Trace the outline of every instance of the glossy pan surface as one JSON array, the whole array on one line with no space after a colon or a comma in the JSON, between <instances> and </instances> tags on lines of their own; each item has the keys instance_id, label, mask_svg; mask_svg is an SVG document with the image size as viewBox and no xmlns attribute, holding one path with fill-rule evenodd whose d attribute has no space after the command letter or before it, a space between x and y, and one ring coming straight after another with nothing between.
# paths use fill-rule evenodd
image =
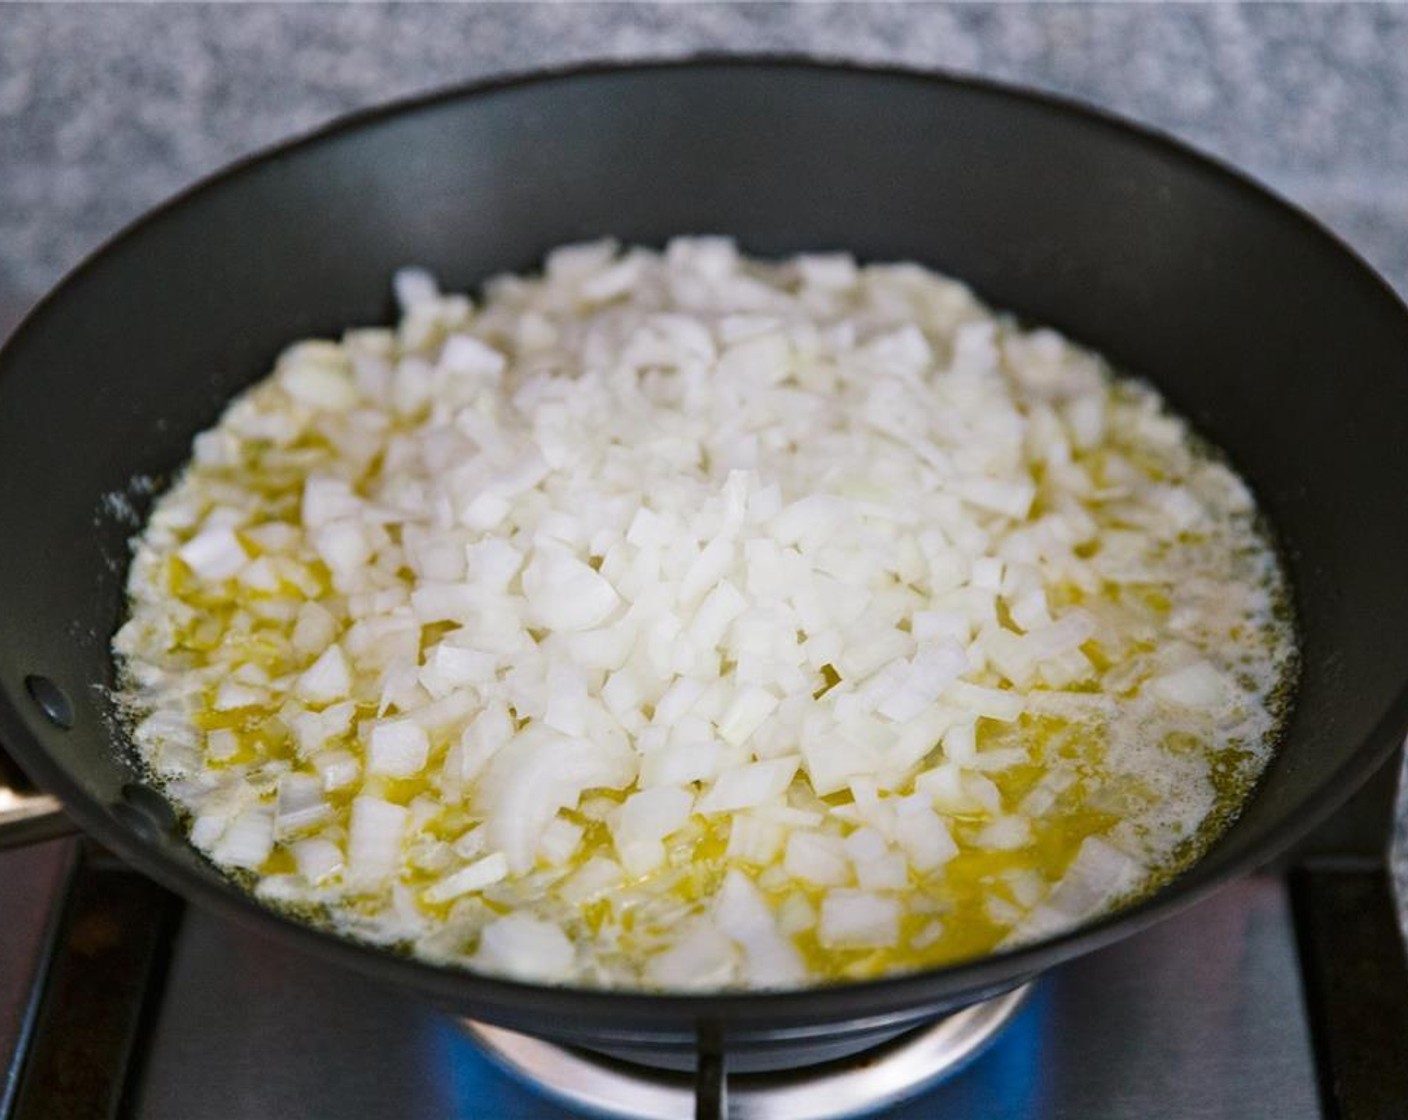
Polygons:
<instances>
[{"instance_id":1,"label":"glossy pan surface","mask_svg":"<svg viewBox=\"0 0 1408 1120\"><path fill-rule=\"evenodd\" d=\"M484 1020L587 1045L672 1046L712 1023L735 1045L762 1045L897 1025L1011 986L1051 965L1134 932L1283 849L1345 799L1401 739L1408 708L1408 313L1373 272L1311 221L1236 174L1172 142L1089 110L1023 92L928 75L787 61L711 61L576 71L474 87L363 115L234 167L140 221L79 268L21 326L0 355L0 741L90 832L169 888L364 973L417 991ZM1281 537L1296 591L1305 666L1283 749L1239 820L1197 866L1141 904L1042 945L907 977L788 993L673 997L534 987L431 966L297 925L262 909L189 848L134 772L102 690L113 681L108 641L120 617L132 502L145 509L135 477L167 480L231 395L264 374L289 340L390 320L389 274L408 262L429 266L449 289L471 288L496 271L529 269L555 244L602 236L658 245L676 233L727 232L754 255L843 248L869 259L909 258L968 281L987 302L1057 328L1155 383L1242 470ZM40 676L64 693L68 728L45 716Z\"/></svg>"}]
</instances>

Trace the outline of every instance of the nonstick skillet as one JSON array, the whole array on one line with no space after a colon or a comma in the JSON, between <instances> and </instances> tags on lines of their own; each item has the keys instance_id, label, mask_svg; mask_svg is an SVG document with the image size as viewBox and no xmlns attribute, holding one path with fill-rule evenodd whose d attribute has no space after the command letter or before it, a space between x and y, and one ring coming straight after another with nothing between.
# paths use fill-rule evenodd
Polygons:
<instances>
[{"instance_id":1,"label":"nonstick skillet","mask_svg":"<svg viewBox=\"0 0 1408 1120\"><path fill-rule=\"evenodd\" d=\"M578 1045L664 1051L690 1045L701 1031L748 1050L884 1033L1012 987L1053 965L1139 931L1283 850L1344 801L1402 740L1408 706L1408 313L1387 287L1345 247L1303 215L1219 164L1130 124L1048 97L950 77L794 61L702 61L557 73L480 85L364 114L235 166L147 216L89 259L29 316L0 355L0 742L85 830L170 889L360 973L416 992L476 1018ZM553 245L602 236L655 245L678 233L727 232L754 255L845 248L866 259L909 258L968 281L988 303L1052 325L1154 383L1248 478L1280 539L1294 586L1304 670L1282 748L1240 817L1198 864L1142 902L1042 944L913 975L792 992L675 996L542 987L434 966L300 925L261 907L193 851L160 798L141 784L105 696L114 672L108 643L121 615L128 541L150 496L144 480L167 480L187 455L191 438L292 339L390 319L389 275L407 262L429 266L449 288L471 288L496 271L529 269Z\"/></svg>"}]
</instances>

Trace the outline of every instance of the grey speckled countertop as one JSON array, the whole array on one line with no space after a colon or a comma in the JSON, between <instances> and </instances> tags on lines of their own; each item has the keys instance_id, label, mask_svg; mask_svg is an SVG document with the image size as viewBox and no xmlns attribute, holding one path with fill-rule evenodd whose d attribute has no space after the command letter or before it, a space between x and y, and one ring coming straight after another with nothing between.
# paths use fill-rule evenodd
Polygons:
<instances>
[{"instance_id":1,"label":"grey speckled countertop","mask_svg":"<svg viewBox=\"0 0 1408 1120\"><path fill-rule=\"evenodd\" d=\"M700 51L786 51L937 68L1004 79L1071 95L1157 126L1241 167L1326 222L1408 296L1408 5L1323 5L539 4L398 5L378 4L129 5L7 4L0 8L0 332L99 241L180 187L246 153L361 106L469 79L583 60L679 56ZM1399 870L1408 873L1408 821L1400 821Z\"/></svg>"}]
</instances>

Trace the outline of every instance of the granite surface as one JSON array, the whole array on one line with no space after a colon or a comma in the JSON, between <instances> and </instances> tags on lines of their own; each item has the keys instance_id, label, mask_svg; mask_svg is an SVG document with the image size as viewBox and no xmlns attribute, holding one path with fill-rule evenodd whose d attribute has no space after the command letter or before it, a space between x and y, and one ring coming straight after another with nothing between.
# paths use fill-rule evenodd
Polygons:
<instances>
[{"instance_id":1,"label":"granite surface","mask_svg":"<svg viewBox=\"0 0 1408 1120\"><path fill-rule=\"evenodd\" d=\"M781 4L499 4L411 5L365 4L0 5L0 333L87 251L151 205L235 158L357 107L475 78L591 59L664 58L704 51L793 52L938 68L1004 79L1071 95L1159 127L1239 166L1326 222L1408 296L1408 5ZM1408 826L1397 849L1408 853Z\"/></svg>"},{"instance_id":2,"label":"granite surface","mask_svg":"<svg viewBox=\"0 0 1408 1120\"><path fill-rule=\"evenodd\" d=\"M101 239L181 186L250 151L360 106L473 78L589 59L677 56L703 50L792 51L941 68L1008 79L1076 96L1159 126L1241 166L1326 221L1408 293L1408 7L1305 5L1207 6L835 4L111 5L3 5L0 9L0 296L10 311L36 297Z\"/></svg>"}]
</instances>

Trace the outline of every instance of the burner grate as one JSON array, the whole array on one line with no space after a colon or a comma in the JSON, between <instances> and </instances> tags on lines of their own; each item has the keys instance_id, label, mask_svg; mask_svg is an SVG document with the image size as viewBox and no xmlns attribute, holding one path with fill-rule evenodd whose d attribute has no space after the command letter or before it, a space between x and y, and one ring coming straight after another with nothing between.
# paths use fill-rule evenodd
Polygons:
<instances>
[{"instance_id":1,"label":"burner grate","mask_svg":"<svg viewBox=\"0 0 1408 1120\"><path fill-rule=\"evenodd\" d=\"M402 1115L437 1120L565 1120L610 1107L601 1101L564 1104L505 1071L504 1045L493 1061L457 1020L426 1004L181 903L92 845L69 841L6 849L0 838L0 1120L70 1117L98 1120L266 1120L271 1116L345 1120ZM1279 871L1242 879L1174 918L1050 973L991 1046L958 1075L927 1082L957 1052L993 1036L979 1029L957 1044L953 1019L890 1044L916 1060L940 1040L950 1055L880 1087L897 1095L912 1082L920 1091L891 1106L823 1091L830 1114L880 1107L887 1120L998 1120L1078 1116L1085 1120L1244 1120L1248 1117L1408 1118L1408 963L1396 928L1382 853L1385 818L1353 805L1340 818L1362 827L1358 843L1324 832L1333 842L1292 856L1290 878ZM807 1095L774 1096L790 1079L724 1078L720 1063L698 1112L739 1117L810 1115ZM689 1115L694 1103L686 1073L664 1105L644 1115Z\"/></svg>"}]
</instances>

